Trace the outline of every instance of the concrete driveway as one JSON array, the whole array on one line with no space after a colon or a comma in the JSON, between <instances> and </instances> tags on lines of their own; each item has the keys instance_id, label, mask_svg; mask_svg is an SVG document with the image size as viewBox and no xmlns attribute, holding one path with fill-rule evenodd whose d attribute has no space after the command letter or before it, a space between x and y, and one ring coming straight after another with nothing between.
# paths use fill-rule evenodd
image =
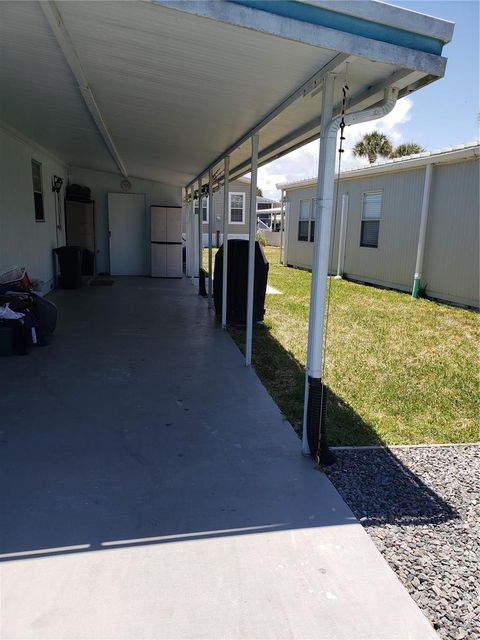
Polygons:
<instances>
[{"instance_id":1,"label":"concrete driveway","mask_svg":"<svg viewBox=\"0 0 480 640\"><path fill-rule=\"evenodd\" d=\"M50 345L25 356L0 360L2 454L1 637L46 639L235 638L423 639L437 636L325 476L300 454L300 443L251 369L244 368L242 356L228 335L219 328L189 282L117 277L114 286L55 292L53 298L59 306L59 327Z\"/></svg>"}]
</instances>

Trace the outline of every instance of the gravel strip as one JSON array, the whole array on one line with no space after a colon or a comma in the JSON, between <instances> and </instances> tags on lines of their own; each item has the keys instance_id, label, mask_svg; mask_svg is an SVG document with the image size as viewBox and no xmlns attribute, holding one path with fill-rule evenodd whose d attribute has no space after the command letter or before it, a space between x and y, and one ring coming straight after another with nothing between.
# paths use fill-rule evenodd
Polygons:
<instances>
[{"instance_id":1,"label":"gravel strip","mask_svg":"<svg viewBox=\"0 0 480 640\"><path fill-rule=\"evenodd\" d=\"M326 469L327 475L365 528L382 554L441 637L453 640L480 640L480 445L462 445L447 447L421 447L386 449L363 449L336 450L337 462Z\"/></svg>"}]
</instances>

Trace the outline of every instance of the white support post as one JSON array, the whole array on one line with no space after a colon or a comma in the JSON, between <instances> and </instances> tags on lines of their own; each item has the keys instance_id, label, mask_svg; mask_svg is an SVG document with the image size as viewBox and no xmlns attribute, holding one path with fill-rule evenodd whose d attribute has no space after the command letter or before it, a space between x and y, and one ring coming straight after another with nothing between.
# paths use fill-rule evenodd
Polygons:
<instances>
[{"instance_id":1,"label":"white support post","mask_svg":"<svg viewBox=\"0 0 480 640\"><path fill-rule=\"evenodd\" d=\"M324 329L330 246L333 214L335 163L337 135L342 117L333 118L334 82L334 75L330 72L324 80L320 133L320 146L317 189L315 205L315 234L309 319L309 329L305 389L305 399L302 444L302 452L306 455L310 454L319 455L320 463L328 463L332 456L327 451L324 428L326 405L326 389L322 380ZM394 87L385 89L384 100L377 106L366 110L345 115L344 120L346 125L378 119L390 112L395 106L398 96L398 89ZM308 437L309 432L315 432L314 440L309 446Z\"/></svg>"},{"instance_id":2,"label":"white support post","mask_svg":"<svg viewBox=\"0 0 480 640\"><path fill-rule=\"evenodd\" d=\"M280 244L279 259L279 263L282 264L283 248L283 238L284 216L285 196L285 192L282 188L281 193L281 200L280 223Z\"/></svg>"},{"instance_id":3,"label":"white support post","mask_svg":"<svg viewBox=\"0 0 480 640\"><path fill-rule=\"evenodd\" d=\"M197 253L196 249L197 243L195 237L196 228L195 225L196 220L195 217L195 201L193 198L193 190L194 192L193 185L190 191L190 205L188 208L190 219L190 239L189 237L190 245L190 274L192 278L192 284L196 283L195 282L195 272L197 268L197 259L196 261Z\"/></svg>"},{"instance_id":4,"label":"white support post","mask_svg":"<svg viewBox=\"0 0 480 640\"><path fill-rule=\"evenodd\" d=\"M211 168L209 172L208 201L208 307L212 309L213 279L213 271L212 267L213 265L212 244L213 222L213 174Z\"/></svg>"},{"instance_id":5,"label":"white support post","mask_svg":"<svg viewBox=\"0 0 480 640\"><path fill-rule=\"evenodd\" d=\"M314 381L321 386L324 319L326 303L326 297L333 202L335 161L337 130L329 137L330 125L332 121L334 93L334 78L333 74L328 74L324 82L320 132L320 144L317 187L315 203L315 233L309 318L309 329L306 374L306 384L302 444L302 451L305 455L310 453L307 431L307 425L309 405L310 383Z\"/></svg>"},{"instance_id":6,"label":"white support post","mask_svg":"<svg viewBox=\"0 0 480 640\"><path fill-rule=\"evenodd\" d=\"M201 281L201 271L203 267L203 224L202 201L202 182L200 177L198 184L198 248L198 289L200 295L201 289L200 283Z\"/></svg>"},{"instance_id":7,"label":"white support post","mask_svg":"<svg viewBox=\"0 0 480 640\"><path fill-rule=\"evenodd\" d=\"M412 295L413 298L418 298L421 285L421 281L423 268L423 263L426 235L430 198L433 168L433 163L426 164L422 206L420 224L416 262Z\"/></svg>"},{"instance_id":8,"label":"white support post","mask_svg":"<svg viewBox=\"0 0 480 640\"><path fill-rule=\"evenodd\" d=\"M227 287L228 281L228 225L229 203L229 183L230 157L226 156L224 160L224 194L223 229L223 262L222 299L222 328L226 330L227 320L227 299L228 291Z\"/></svg>"},{"instance_id":9,"label":"white support post","mask_svg":"<svg viewBox=\"0 0 480 640\"><path fill-rule=\"evenodd\" d=\"M346 238L346 234L348 210L349 197L348 194L342 194L342 200L341 217L340 228L338 250L337 273L335 277L341 279L343 276L345 258Z\"/></svg>"},{"instance_id":10,"label":"white support post","mask_svg":"<svg viewBox=\"0 0 480 640\"><path fill-rule=\"evenodd\" d=\"M185 269L185 274L188 278L191 274L191 248L190 243L191 223L190 208L188 200L188 189L186 189L185 192L184 206L182 208L182 218L185 214L185 231L186 233L185 238L186 242L185 247L186 254ZM183 225L183 219L182 222Z\"/></svg>"},{"instance_id":11,"label":"white support post","mask_svg":"<svg viewBox=\"0 0 480 640\"><path fill-rule=\"evenodd\" d=\"M251 137L252 145L251 170L250 205L249 220L249 240L248 263L247 309L246 328L245 362L246 366L251 366L252 356L253 322L254 298L254 279L255 257L256 221L256 203L258 151L259 136L256 134Z\"/></svg>"}]
</instances>

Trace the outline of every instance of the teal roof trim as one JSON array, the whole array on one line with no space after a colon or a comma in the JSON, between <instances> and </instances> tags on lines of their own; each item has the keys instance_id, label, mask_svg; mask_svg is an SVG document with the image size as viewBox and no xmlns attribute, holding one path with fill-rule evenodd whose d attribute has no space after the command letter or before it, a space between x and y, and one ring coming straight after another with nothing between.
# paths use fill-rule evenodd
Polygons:
<instances>
[{"instance_id":1,"label":"teal roof trim","mask_svg":"<svg viewBox=\"0 0 480 640\"><path fill-rule=\"evenodd\" d=\"M287 18L321 26L343 32L435 55L441 55L444 43L438 39L391 26L379 23L312 5L303 3L296 0L230 0L231 2Z\"/></svg>"}]
</instances>

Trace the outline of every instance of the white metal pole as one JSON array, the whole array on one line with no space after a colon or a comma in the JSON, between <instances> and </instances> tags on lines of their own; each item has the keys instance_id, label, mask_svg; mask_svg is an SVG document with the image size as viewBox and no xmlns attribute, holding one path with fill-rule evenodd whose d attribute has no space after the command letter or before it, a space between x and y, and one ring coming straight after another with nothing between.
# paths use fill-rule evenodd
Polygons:
<instances>
[{"instance_id":1,"label":"white metal pole","mask_svg":"<svg viewBox=\"0 0 480 640\"><path fill-rule=\"evenodd\" d=\"M335 161L337 136L342 116L332 119L334 91L334 76L330 72L324 80L320 133L320 146L317 191L315 205L315 234L309 319L309 330L306 373L306 385L302 445L302 452L307 455L310 450L308 443L308 419L318 423L320 437L324 436L324 432L320 429L326 395L321 377L322 372L324 329L330 246L333 212L333 202L335 178ZM393 110L398 98L398 87L385 88L384 100L377 106L361 111L345 115L344 120L347 125L379 119Z\"/></svg>"},{"instance_id":2,"label":"white metal pole","mask_svg":"<svg viewBox=\"0 0 480 640\"><path fill-rule=\"evenodd\" d=\"M185 216L185 229L186 233L185 238L186 243L185 246L186 256L185 269L185 273L186 277L190 277L192 270L192 262L191 258L192 254L191 235L192 224L191 215L191 211L189 199L189 191L190 190L186 189L185 194L185 203L182 212Z\"/></svg>"},{"instance_id":3,"label":"white metal pole","mask_svg":"<svg viewBox=\"0 0 480 640\"><path fill-rule=\"evenodd\" d=\"M212 254L212 244L213 222L213 178L212 169L209 172L209 180L208 211L208 307L212 309L213 275L213 271L212 267L213 263Z\"/></svg>"},{"instance_id":4,"label":"white metal pole","mask_svg":"<svg viewBox=\"0 0 480 640\"><path fill-rule=\"evenodd\" d=\"M199 293L201 292L201 288L200 284L201 280L201 271L203 267L203 225L202 202L202 182L200 177L198 184L198 272L198 278L199 276L198 285Z\"/></svg>"},{"instance_id":5,"label":"white metal pole","mask_svg":"<svg viewBox=\"0 0 480 640\"><path fill-rule=\"evenodd\" d=\"M223 261L222 300L222 328L226 330L227 320L227 299L228 291L227 287L228 281L228 223L229 201L229 183L230 157L226 156L224 160L224 194L223 229Z\"/></svg>"},{"instance_id":6,"label":"white metal pole","mask_svg":"<svg viewBox=\"0 0 480 640\"><path fill-rule=\"evenodd\" d=\"M280 246L279 259L279 263L282 264L283 246L283 236L284 218L285 192L282 188L281 193L281 200L280 223Z\"/></svg>"},{"instance_id":7,"label":"white metal pole","mask_svg":"<svg viewBox=\"0 0 480 640\"><path fill-rule=\"evenodd\" d=\"M183 216L185 216L185 249L186 253L185 270L185 274L188 278L190 275L190 228L191 224L190 215L190 209L188 199L188 189L185 193L185 198L183 202L182 209L182 235L183 233Z\"/></svg>"},{"instance_id":8,"label":"white metal pole","mask_svg":"<svg viewBox=\"0 0 480 640\"><path fill-rule=\"evenodd\" d=\"M346 237L346 233L348 210L349 197L348 194L342 194L342 201L341 216L338 251L337 272L336 277L341 279L343 275L345 255Z\"/></svg>"},{"instance_id":9,"label":"white metal pole","mask_svg":"<svg viewBox=\"0 0 480 640\"><path fill-rule=\"evenodd\" d=\"M420 224L416 262L412 295L413 298L418 298L421 282L423 267L423 263L426 235L429 207L431 188L433 169L433 163L426 164L422 206Z\"/></svg>"},{"instance_id":10,"label":"white metal pole","mask_svg":"<svg viewBox=\"0 0 480 640\"><path fill-rule=\"evenodd\" d=\"M191 192L191 200L189 210L190 218L191 222L190 227L190 236L191 252L190 250L191 258L190 256L191 264L191 273L192 283L194 283L195 275L197 266L196 253L196 223L194 205L194 189L192 185Z\"/></svg>"},{"instance_id":11,"label":"white metal pole","mask_svg":"<svg viewBox=\"0 0 480 640\"><path fill-rule=\"evenodd\" d=\"M337 129L334 135L328 136L332 120L334 92L334 78L333 74L328 74L324 83L321 118L320 135L320 144L317 187L315 205L315 233L309 318L309 332L306 373L306 386L302 443L302 451L305 455L310 453L307 433L307 421L310 383L313 379L321 384L324 319L325 312L331 228L333 205L336 141Z\"/></svg>"},{"instance_id":12,"label":"white metal pole","mask_svg":"<svg viewBox=\"0 0 480 640\"><path fill-rule=\"evenodd\" d=\"M255 257L256 217L257 168L258 160L258 152L259 136L256 134L251 137L252 145L251 170L250 204L249 223L249 240L248 263L247 307L246 328L245 365L250 367L252 359L253 318L254 298L254 279Z\"/></svg>"}]
</instances>

